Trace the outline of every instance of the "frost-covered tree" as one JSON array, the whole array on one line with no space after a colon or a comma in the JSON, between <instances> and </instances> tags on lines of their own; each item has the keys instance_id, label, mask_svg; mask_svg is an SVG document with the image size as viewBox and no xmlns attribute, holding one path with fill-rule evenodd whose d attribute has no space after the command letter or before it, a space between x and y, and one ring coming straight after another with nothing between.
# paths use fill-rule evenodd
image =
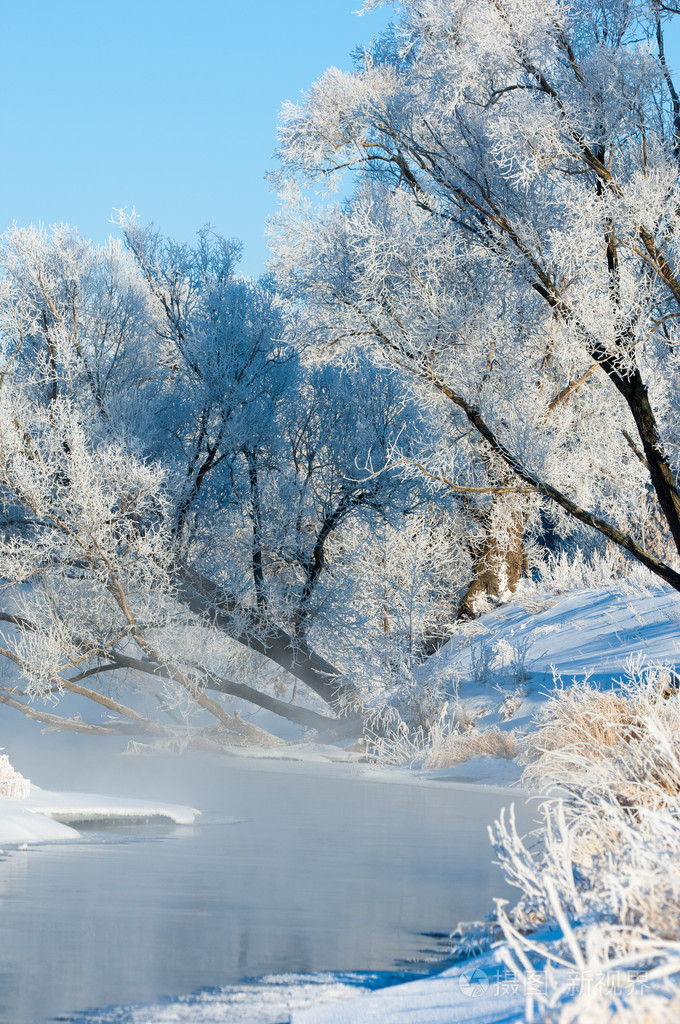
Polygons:
<instances>
[{"instance_id":1,"label":"frost-covered tree","mask_svg":"<svg viewBox=\"0 0 680 1024\"><path fill-rule=\"evenodd\" d=\"M123 220L127 251L114 243L94 248L69 229L11 231L0 249L0 569L3 593L1 654L23 677L4 680L2 700L55 726L60 716L30 705L31 698L56 699L65 692L89 698L106 708L113 720L93 726L71 717L69 728L163 734L195 713L212 715L216 729L251 740L263 737L206 691L244 699L310 728L329 729L365 700L372 678L371 656L361 654L368 605L355 602L356 566L378 560L373 534L399 524L428 498L411 478L385 467L397 436L418 437L424 414L395 375L382 375L360 354L353 367L319 366L304 360L297 325L269 280L246 281L235 273L239 247L201 231L196 247L179 246ZM314 698L300 704L281 699L286 677L304 684ZM351 656L335 662L340 637ZM367 471L373 459L382 471ZM156 702L167 720L159 723Z\"/></svg>"},{"instance_id":2,"label":"frost-covered tree","mask_svg":"<svg viewBox=\"0 0 680 1024\"><path fill-rule=\"evenodd\" d=\"M176 246L124 219L123 226L128 245L162 307L168 359L173 369L173 392L183 397L170 408L169 430L179 447L186 494L178 498L177 537L185 557L210 565L204 552L213 551L211 572L270 623L276 622L288 629L296 644L303 643L322 606L327 631L354 597L345 590L334 599L322 584L328 549L338 532L359 519L369 530L423 502L422 486L385 466L396 439L403 434L412 445L423 430L425 417L397 375L380 373L367 357L355 352L350 366L320 365L305 358L299 319L266 278L256 286L231 278L232 248L202 232L196 250ZM335 567L335 583L347 574ZM381 467L381 472L368 472L369 463ZM351 560L345 543L342 564Z\"/></svg>"},{"instance_id":3,"label":"frost-covered tree","mask_svg":"<svg viewBox=\"0 0 680 1024\"><path fill-rule=\"evenodd\" d=\"M487 533L480 541L477 577L515 574L517 544L537 503L598 532L679 589L678 396L677 320L680 313L680 267L678 263L678 168L680 104L665 58L662 26L668 14L663 5L618 1L539 3L534 0L403 0L394 25L369 50L358 55L354 73L329 70L299 103L283 107L278 181L284 200L277 227L278 268L292 293L303 294L310 333L337 350L360 339L383 362L397 366L447 402L466 442L441 464L424 468L450 488L488 488L498 496L484 498ZM306 189L337 186L348 168L355 173L353 192L343 204L314 208ZM650 546L648 523L654 516L663 523L660 545Z\"/></svg>"}]
</instances>

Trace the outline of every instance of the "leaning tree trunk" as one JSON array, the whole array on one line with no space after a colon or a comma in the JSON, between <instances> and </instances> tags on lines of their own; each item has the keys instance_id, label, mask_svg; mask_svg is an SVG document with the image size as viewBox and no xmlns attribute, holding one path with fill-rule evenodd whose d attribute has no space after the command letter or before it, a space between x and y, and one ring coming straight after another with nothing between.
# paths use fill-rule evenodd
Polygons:
<instances>
[{"instance_id":1,"label":"leaning tree trunk","mask_svg":"<svg viewBox=\"0 0 680 1024\"><path fill-rule=\"evenodd\" d=\"M327 705L338 715L338 730L345 730L349 733L362 721L361 698L359 690L332 665L308 647L307 643L290 635L280 627L266 622L258 611L244 607L237 599L211 580L186 566L176 566L173 580L177 598L199 616L235 641L263 655L286 670L324 700ZM221 685L213 687L227 692Z\"/></svg>"},{"instance_id":2,"label":"leaning tree trunk","mask_svg":"<svg viewBox=\"0 0 680 1024\"><path fill-rule=\"evenodd\" d=\"M484 535L473 546L473 562L472 577L458 608L457 619L472 619L489 609L507 592L514 593L522 573L524 560L523 539L527 518L526 512L517 508L515 502L507 496L500 495L495 497L486 517Z\"/></svg>"}]
</instances>

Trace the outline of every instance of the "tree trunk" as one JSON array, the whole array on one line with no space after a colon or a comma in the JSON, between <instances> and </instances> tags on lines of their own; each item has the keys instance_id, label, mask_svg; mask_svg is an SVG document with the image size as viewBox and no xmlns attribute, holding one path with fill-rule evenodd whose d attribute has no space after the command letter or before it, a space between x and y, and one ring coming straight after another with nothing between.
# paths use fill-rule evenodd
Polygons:
<instances>
[{"instance_id":1,"label":"tree trunk","mask_svg":"<svg viewBox=\"0 0 680 1024\"><path fill-rule=\"evenodd\" d=\"M493 607L504 594L514 592L521 576L523 565L523 537L526 524L526 512L511 509L507 498L500 496L495 498L487 519L485 535L475 544L472 579L458 607L457 619L472 619Z\"/></svg>"},{"instance_id":2,"label":"tree trunk","mask_svg":"<svg viewBox=\"0 0 680 1024\"><path fill-rule=\"evenodd\" d=\"M263 655L287 670L291 675L305 684L335 710L339 708L345 717L360 719L360 713L348 714L347 707L359 707L360 694L356 687L344 679L336 668L309 648L303 640L298 640L276 625L268 623L256 610L245 608L232 596L212 581L185 567L177 567L174 579L176 597L199 616L237 642Z\"/></svg>"},{"instance_id":3,"label":"tree trunk","mask_svg":"<svg viewBox=\"0 0 680 1024\"><path fill-rule=\"evenodd\" d=\"M680 553L680 497L673 472L664 451L656 419L651 404L647 388L637 370L626 379L616 382L619 390L625 399L634 418L642 444L652 484L678 553Z\"/></svg>"}]
</instances>

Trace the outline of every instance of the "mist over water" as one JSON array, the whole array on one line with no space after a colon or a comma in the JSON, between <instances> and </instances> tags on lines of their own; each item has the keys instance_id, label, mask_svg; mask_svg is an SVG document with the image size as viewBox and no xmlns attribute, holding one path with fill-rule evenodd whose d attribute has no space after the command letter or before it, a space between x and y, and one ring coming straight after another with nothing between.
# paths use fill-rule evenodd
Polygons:
<instances>
[{"instance_id":1,"label":"mist over water","mask_svg":"<svg viewBox=\"0 0 680 1024\"><path fill-rule=\"evenodd\" d=\"M486 827L507 800L496 794L441 784L389 784L361 776L347 766L243 759L216 755L156 756L114 756L105 746L56 735L42 747L8 750L17 768L45 787L94 791L188 803L204 812L196 827L133 827L85 835L83 843L15 852L0 861L0 1022L26 1024L95 1006L146 1001L207 986L221 986L267 973L396 969L421 958L430 941L421 933L450 931L459 921L482 917L491 907L493 895L508 895L497 868L492 867Z\"/></svg>"}]
</instances>

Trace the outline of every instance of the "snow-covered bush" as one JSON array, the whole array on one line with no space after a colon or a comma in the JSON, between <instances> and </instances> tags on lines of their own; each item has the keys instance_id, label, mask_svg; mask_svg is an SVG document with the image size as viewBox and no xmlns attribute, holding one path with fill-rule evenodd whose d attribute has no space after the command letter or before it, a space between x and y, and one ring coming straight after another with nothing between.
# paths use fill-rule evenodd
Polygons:
<instances>
[{"instance_id":1,"label":"snow-covered bush","mask_svg":"<svg viewBox=\"0 0 680 1024\"><path fill-rule=\"evenodd\" d=\"M416 764L426 769L441 769L463 763L474 757L482 755L512 759L518 755L518 742L514 731L504 731L496 726L481 730L476 729L473 721L461 706L457 705L452 715L447 709L427 728L422 727L410 731L401 718L397 717L386 728L384 723L381 731L369 734L369 749L378 762L389 764Z\"/></svg>"},{"instance_id":2,"label":"snow-covered bush","mask_svg":"<svg viewBox=\"0 0 680 1024\"><path fill-rule=\"evenodd\" d=\"M503 731L497 725L483 730L475 730L465 733L453 731L432 737L423 766L429 769L443 768L462 763L480 755L508 759L513 759L518 751L517 739L513 731Z\"/></svg>"},{"instance_id":3,"label":"snow-covered bush","mask_svg":"<svg viewBox=\"0 0 680 1024\"><path fill-rule=\"evenodd\" d=\"M511 972L521 979L527 993L526 1020L599 1023L611 1020L676 1020L680 989L680 700L672 673L661 667L644 667L636 663L615 691L602 692L588 682L557 690L540 713L535 734L522 753L528 762L523 781L545 792L541 825L531 836L520 838L512 811L490 830L496 854L509 882L522 893L514 907L498 900L496 923L503 937L497 954Z\"/></svg>"},{"instance_id":4,"label":"snow-covered bush","mask_svg":"<svg viewBox=\"0 0 680 1024\"><path fill-rule=\"evenodd\" d=\"M535 569L540 577L538 588L542 591L547 589L556 594L579 589L594 589L610 586L613 580L626 581L632 586L643 587L655 584L653 576L642 566L611 545L605 545L602 550L594 550L587 552L578 545L572 550L563 550L554 554L549 552L535 562Z\"/></svg>"},{"instance_id":5,"label":"snow-covered bush","mask_svg":"<svg viewBox=\"0 0 680 1024\"><path fill-rule=\"evenodd\" d=\"M516 684L521 684L530 678L531 674L527 665L527 657L531 644L528 638L517 637L512 644L505 638L494 641L493 638L483 637L472 645L470 655L470 672L472 681L478 685L489 686L502 680L504 682L512 681Z\"/></svg>"},{"instance_id":6,"label":"snow-covered bush","mask_svg":"<svg viewBox=\"0 0 680 1024\"><path fill-rule=\"evenodd\" d=\"M6 754L0 754L0 796L9 797L15 799L24 799L30 795L30 781L24 778L10 763Z\"/></svg>"},{"instance_id":7,"label":"snow-covered bush","mask_svg":"<svg viewBox=\"0 0 680 1024\"><path fill-rule=\"evenodd\" d=\"M626 677L610 690L601 690L590 681L578 682L568 687L557 687L536 717L537 730L526 742L522 753L526 766L523 780L531 787L546 791L556 786L568 789L574 798L586 780L590 791L594 789L614 797L625 806L662 808L680 793L680 706L677 675L665 666L644 666L636 659L630 661Z\"/></svg>"}]
</instances>

